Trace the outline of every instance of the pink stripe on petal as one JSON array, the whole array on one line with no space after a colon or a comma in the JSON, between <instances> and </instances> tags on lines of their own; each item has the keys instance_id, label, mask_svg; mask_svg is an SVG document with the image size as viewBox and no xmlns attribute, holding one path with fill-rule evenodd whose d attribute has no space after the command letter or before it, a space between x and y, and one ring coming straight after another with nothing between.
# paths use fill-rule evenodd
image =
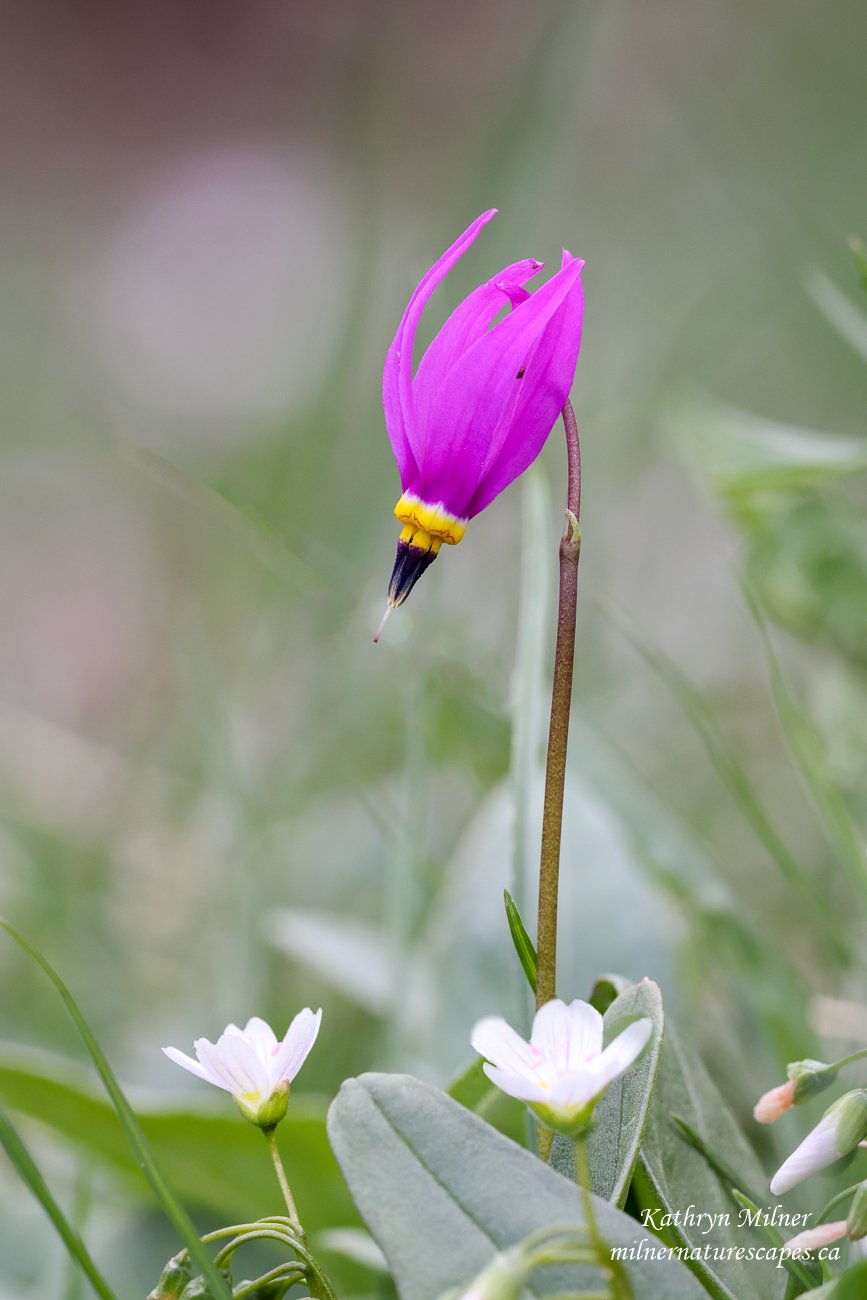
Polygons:
<instances>
[{"instance_id":1,"label":"pink stripe on petal","mask_svg":"<svg viewBox=\"0 0 867 1300\"><path fill-rule=\"evenodd\" d=\"M417 326L425 306L438 285L471 245L482 229L497 212L492 208L479 216L430 268L412 294L386 358L383 375L383 403L388 434L397 460L403 487L407 486L408 481L421 456L419 433L415 418L412 390L413 347Z\"/></svg>"},{"instance_id":2,"label":"pink stripe on petal","mask_svg":"<svg viewBox=\"0 0 867 1300\"><path fill-rule=\"evenodd\" d=\"M434 402L417 485L410 485L426 501L443 502L447 509L459 517L466 517L499 426L522 380L518 377L531 350L577 280L581 264L573 261L473 345L449 371Z\"/></svg>"},{"instance_id":3,"label":"pink stripe on petal","mask_svg":"<svg viewBox=\"0 0 867 1300\"><path fill-rule=\"evenodd\" d=\"M195 1044L196 1052L207 1071L223 1082L224 1086L236 1096L267 1096L270 1090L267 1069L259 1059L253 1047L247 1040L232 1033L223 1033L215 1046L206 1040L197 1040Z\"/></svg>"},{"instance_id":4,"label":"pink stripe on petal","mask_svg":"<svg viewBox=\"0 0 867 1300\"><path fill-rule=\"evenodd\" d=\"M477 487L467 509L467 517L473 517L486 507L536 459L555 424L571 390L580 346L584 307L583 287L580 278L575 280L564 302L546 326L528 363L519 396L507 425L499 430L489 449Z\"/></svg>"}]
</instances>

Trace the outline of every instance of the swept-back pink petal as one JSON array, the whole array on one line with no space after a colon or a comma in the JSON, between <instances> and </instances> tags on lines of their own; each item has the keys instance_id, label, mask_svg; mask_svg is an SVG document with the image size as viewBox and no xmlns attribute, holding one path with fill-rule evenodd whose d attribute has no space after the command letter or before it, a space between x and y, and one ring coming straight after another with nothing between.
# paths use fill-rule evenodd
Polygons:
<instances>
[{"instance_id":1,"label":"swept-back pink petal","mask_svg":"<svg viewBox=\"0 0 867 1300\"><path fill-rule=\"evenodd\" d=\"M413 470L418 465L421 455L414 409L412 387L413 344L418 323L425 306L438 285L474 241L484 226L497 212L492 208L479 216L430 268L412 294L386 358L383 373L383 402L386 426L401 476L402 485L406 487Z\"/></svg>"},{"instance_id":2,"label":"swept-back pink petal","mask_svg":"<svg viewBox=\"0 0 867 1300\"><path fill-rule=\"evenodd\" d=\"M470 503L478 486L494 435L515 395L529 354L577 280L582 264L574 260L471 346L448 372L433 404L420 467L419 482L408 485L426 501L440 502L457 517L466 517Z\"/></svg>"},{"instance_id":3,"label":"swept-back pink petal","mask_svg":"<svg viewBox=\"0 0 867 1300\"><path fill-rule=\"evenodd\" d=\"M510 303L525 301L530 295L521 287L543 268L543 264L532 258L507 266L496 276L475 290L455 309L422 356L412 387L416 421L420 430L426 427L432 404L447 373L461 355L484 334L499 311Z\"/></svg>"},{"instance_id":4,"label":"swept-back pink petal","mask_svg":"<svg viewBox=\"0 0 867 1300\"><path fill-rule=\"evenodd\" d=\"M272 1083L290 1082L295 1078L316 1040L320 1027L322 1015L321 1008L315 1014L309 1008L305 1008L295 1016L288 1029L282 1043L274 1056L271 1073Z\"/></svg>"},{"instance_id":5,"label":"swept-back pink petal","mask_svg":"<svg viewBox=\"0 0 867 1300\"><path fill-rule=\"evenodd\" d=\"M529 359L519 395L508 423L501 426L491 444L482 469L481 478L467 509L467 516L472 517L479 513L535 460L548 437L568 396L573 382L580 344L584 309L583 287L580 278L576 278L558 311L552 316ZM584 264L564 252L564 269Z\"/></svg>"}]
</instances>

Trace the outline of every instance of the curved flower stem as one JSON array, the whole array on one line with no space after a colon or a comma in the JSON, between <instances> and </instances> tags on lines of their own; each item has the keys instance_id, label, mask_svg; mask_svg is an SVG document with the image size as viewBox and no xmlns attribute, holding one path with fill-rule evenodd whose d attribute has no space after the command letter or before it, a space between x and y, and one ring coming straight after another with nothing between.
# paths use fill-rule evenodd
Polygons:
<instances>
[{"instance_id":1,"label":"curved flower stem","mask_svg":"<svg viewBox=\"0 0 867 1300\"><path fill-rule=\"evenodd\" d=\"M574 1139L576 1175L576 1180L581 1188L586 1228L592 1244L596 1264L602 1271L611 1288L605 1295L617 1298L632 1297L632 1288L623 1263L613 1255L610 1246L603 1236L599 1228L594 1205L589 1162L587 1152L587 1129L578 1133Z\"/></svg>"},{"instance_id":2,"label":"curved flower stem","mask_svg":"<svg viewBox=\"0 0 867 1300\"><path fill-rule=\"evenodd\" d=\"M867 1057L867 1049L862 1049L832 1062L828 1068L832 1070L838 1070L853 1063L857 1062Z\"/></svg>"},{"instance_id":3,"label":"curved flower stem","mask_svg":"<svg viewBox=\"0 0 867 1300\"><path fill-rule=\"evenodd\" d=\"M262 1129L270 1153L282 1194L288 1210L289 1220L295 1232L303 1239L304 1235L299 1216L280 1155L276 1140L275 1129Z\"/></svg>"},{"instance_id":4,"label":"curved flower stem","mask_svg":"<svg viewBox=\"0 0 867 1300\"><path fill-rule=\"evenodd\" d=\"M560 849L569 722L572 687L577 601L577 573L580 550L581 461L578 429L571 403L567 401L562 411L568 455L568 482L565 530L559 546L559 605L546 771L540 862L537 945L536 1008L540 1007L556 995L556 953Z\"/></svg>"}]
</instances>

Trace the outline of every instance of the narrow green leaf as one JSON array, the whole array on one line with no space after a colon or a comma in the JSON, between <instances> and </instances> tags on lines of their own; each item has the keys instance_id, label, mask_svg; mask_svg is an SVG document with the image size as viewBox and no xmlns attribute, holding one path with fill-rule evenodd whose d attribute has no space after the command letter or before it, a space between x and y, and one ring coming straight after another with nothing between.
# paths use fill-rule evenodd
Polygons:
<instances>
[{"instance_id":1,"label":"narrow green leaf","mask_svg":"<svg viewBox=\"0 0 867 1300\"><path fill-rule=\"evenodd\" d=\"M505 888L504 895L506 914L510 932L515 949L533 993L536 991L537 963L537 957L535 947L527 932L522 920L518 907L509 891Z\"/></svg>"},{"instance_id":2,"label":"narrow green leaf","mask_svg":"<svg viewBox=\"0 0 867 1300\"><path fill-rule=\"evenodd\" d=\"M765 653L777 714L789 745L811 797L827 839L861 898L867 898L867 877L862 836L851 815L838 785L827 778L822 761L826 746L818 730L793 697L772 643L762 609L754 592L745 582L742 587Z\"/></svg>"},{"instance_id":3,"label":"narrow green leaf","mask_svg":"<svg viewBox=\"0 0 867 1300\"><path fill-rule=\"evenodd\" d=\"M762 1213L758 1202L763 1199L753 1193L747 1194L737 1186L738 1179L721 1156L713 1150L695 1130L679 1115L672 1113L670 1119L681 1135L703 1158L732 1196L738 1206L753 1215ZM782 1261L787 1272L807 1290L817 1285L817 1280L800 1261L790 1258ZM784 1238L773 1226L767 1225L758 1219L754 1228L772 1244L777 1247L784 1246Z\"/></svg>"},{"instance_id":4,"label":"narrow green leaf","mask_svg":"<svg viewBox=\"0 0 867 1300\"><path fill-rule=\"evenodd\" d=\"M789 1256L783 1256L781 1261L789 1276L798 1284L799 1292L815 1289L822 1281L821 1269L815 1266L819 1271L815 1273L802 1261ZM784 1238L773 1226L765 1224L760 1217L756 1222L756 1229L776 1250L781 1250L785 1244ZM740 1208L752 1215L761 1215L762 1211L755 1201L743 1193L735 1185L730 1185L731 1194ZM695 1147L709 1158L703 1145ZM685 1137L689 1126L682 1124Z\"/></svg>"},{"instance_id":5,"label":"narrow green leaf","mask_svg":"<svg viewBox=\"0 0 867 1300\"><path fill-rule=\"evenodd\" d=\"M252 522L219 492L190 476L159 454L139 444L124 434L116 432L114 437L120 451L127 461L236 538L255 559L294 590L308 592L321 586L323 579L313 568L289 550L283 541L261 524Z\"/></svg>"},{"instance_id":6,"label":"narrow green leaf","mask_svg":"<svg viewBox=\"0 0 867 1300\"><path fill-rule=\"evenodd\" d=\"M851 236L848 242L852 257L861 282L862 288L867 292L867 249L861 240L855 236Z\"/></svg>"},{"instance_id":7,"label":"narrow green leaf","mask_svg":"<svg viewBox=\"0 0 867 1300\"><path fill-rule=\"evenodd\" d=\"M846 942L840 935L838 919L830 907L825 893L819 889L788 847L756 791L755 785L735 748L722 733L707 702L674 661L664 653L648 645L635 628L624 611L606 605L606 612L632 646L670 690L703 743L710 761L746 820L787 882L798 894L816 922L821 923L826 937L841 961L851 961L852 955Z\"/></svg>"},{"instance_id":8,"label":"narrow green leaf","mask_svg":"<svg viewBox=\"0 0 867 1300\"><path fill-rule=\"evenodd\" d=\"M664 1230L674 1244L698 1253L689 1261L706 1290L718 1300L771 1300L782 1293L785 1274L768 1261L739 1259L737 1253L748 1243L749 1228L740 1225L732 1211L729 1182L725 1188L700 1152L685 1140L670 1118L676 1112L710 1150L725 1153L727 1171L737 1187L762 1187L767 1181L763 1170L725 1102L696 1053L686 1048L668 1017L655 1088L633 1183L641 1210L650 1216L647 1226L652 1229L664 1215L673 1217ZM708 1223L713 1223L713 1246L732 1249L730 1258L703 1258ZM684 1218L684 1208L690 1206L709 1218Z\"/></svg>"},{"instance_id":9,"label":"narrow green leaf","mask_svg":"<svg viewBox=\"0 0 867 1300\"><path fill-rule=\"evenodd\" d=\"M843 340L863 359L867 362L867 318L829 278L818 270L812 270L805 278L805 289L826 320Z\"/></svg>"},{"instance_id":10,"label":"narrow green leaf","mask_svg":"<svg viewBox=\"0 0 867 1300\"><path fill-rule=\"evenodd\" d=\"M646 980L628 987L616 997L604 1013L605 1041L610 1042L629 1022L646 1017L653 1023L652 1036L641 1058L611 1086L596 1107L595 1123L588 1140L588 1155L594 1192L621 1209L625 1203L649 1114L663 1044L664 1018L661 992L655 983Z\"/></svg>"},{"instance_id":11,"label":"narrow green leaf","mask_svg":"<svg viewBox=\"0 0 867 1300\"><path fill-rule=\"evenodd\" d=\"M27 942L9 922L0 917L0 925L10 936L43 970L61 997L93 1061L126 1133L128 1141L145 1176L150 1184L155 1196L214 1293L215 1300L231 1300L231 1293L208 1252L201 1243L194 1225L166 1181L154 1157L150 1146L102 1050L68 988L44 956Z\"/></svg>"},{"instance_id":12,"label":"narrow green leaf","mask_svg":"<svg viewBox=\"0 0 867 1300\"><path fill-rule=\"evenodd\" d=\"M583 1219L581 1190L438 1090L409 1077L371 1074L345 1082L329 1113L329 1133L336 1154L360 1210L393 1269L400 1294L413 1300L435 1300L448 1288L467 1284L497 1253L514 1245L539 1228L563 1224L579 1225ZM704 1294L697 1280L676 1258L623 1258L635 1300L697 1300ZM542 1270L527 1291L530 1296L560 1296L599 1292L602 1280L598 1270L570 1264ZM593 1199L599 1230L612 1247L637 1250L645 1234L640 1225L600 1198Z\"/></svg>"},{"instance_id":13,"label":"narrow green leaf","mask_svg":"<svg viewBox=\"0 0 867 1300\"><path fill-rule=\"evenodd\" d=\"M104 1300L116 1300L114 1294L99 1272L83 1240L69 1222L49 1189L32 1157L5 1112L0 1107L0 1141L19 1175L43 1207L63 1242L70 1256L90 1282L96 1294Z\"/></svg>"}]
</instances>

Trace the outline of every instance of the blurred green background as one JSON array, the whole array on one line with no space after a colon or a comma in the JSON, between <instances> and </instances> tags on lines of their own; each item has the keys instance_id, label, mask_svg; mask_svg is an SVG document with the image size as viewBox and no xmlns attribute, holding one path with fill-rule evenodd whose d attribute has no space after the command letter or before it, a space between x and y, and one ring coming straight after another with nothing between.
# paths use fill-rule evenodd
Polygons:
<instances>
[{"instance_id":1,"label":"blurred green background","mask_svg":"<svg viewBox=\"0 0 867 1300\"><path fill-rule=\"evenodd\" d=\"M530 920L564 458L559 431L524 484L512 486L437 565L373 647L393 556L399 484L380 415L381 362L411 288L442 249L485 207L501 211L431 304L424 341L470 288L513 259L535 255L555 267L562 244L587 260L585 337L573 397L584 437L584 509L572 768L566 811L561 992L581 997L599 969L656 977L743 1115L791 1058L864 1044L865 784L867 773L867 527L865 521L867 306L845 239L867 227L867 11L860 0L659 0L655 3L381 2L33 3L4 13L0 91L4 128L0 711L0 907L61 969L154 1132L174 1182L204 1226L277 1209L264 1152L230 1103L174 1070L159 1051L261 1013L281 1032L300 1005L324 1006L323 1034L299 1081L296 1130L282 1130L300 1209L314 1231L356 1222L322 1138L323 1107L345 1075L392 1067L444 1082L467 1061L469 1028L480 1013L528 1014L500 903L508 884ZM8 940L0 945L0 1091L65 1206L73 1206L119 1295L143 1295L176 1245L135 1177L58 1000ZM78 1295L42 1215L0 1160L0 1297ZM340 1272L345 1294L373 1294L374 1274ZM816 1117L786 1119L777 1155Z\"/></svg>"}]
</instances>

